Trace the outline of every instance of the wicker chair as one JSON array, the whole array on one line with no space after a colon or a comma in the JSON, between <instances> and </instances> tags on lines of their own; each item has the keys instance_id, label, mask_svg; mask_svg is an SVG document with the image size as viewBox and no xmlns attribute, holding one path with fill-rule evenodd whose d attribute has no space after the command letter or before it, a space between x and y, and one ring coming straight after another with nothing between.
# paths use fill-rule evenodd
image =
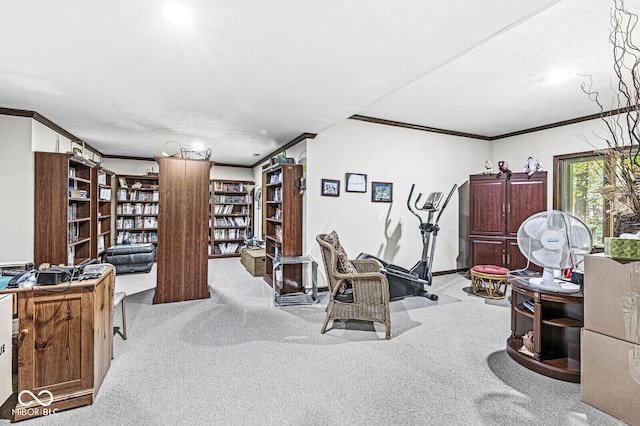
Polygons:
<instances>
[{"instance_id":1,"label":"wicker chair","mask_svg":"<svg viewBox=\"0 0 640 426\"><path fill-rule=\"evenodd\" d=\"M389 291L387 278L380 271L378 263L374 259L356 260L351 260L358 273L339 273L338 268L338 254L334 245L324 240L327 234L319 234L315 237L319 243L325 268L330 294L330 299L326 310L327 315L320 333L325 333L329 321L341 319L346 320L351 319L378 322L386 325L386 339L390 339L390 324ZM353 302L343 302L336 299L336 294L346 279L352 283L353 295Z\"/></svg>"}]
</instances>

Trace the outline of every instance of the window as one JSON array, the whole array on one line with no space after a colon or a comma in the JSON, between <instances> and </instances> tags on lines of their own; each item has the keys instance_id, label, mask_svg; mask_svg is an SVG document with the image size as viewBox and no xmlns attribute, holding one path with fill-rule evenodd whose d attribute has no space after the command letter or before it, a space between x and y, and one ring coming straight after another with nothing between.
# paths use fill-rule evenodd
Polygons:
<instances>
[{"instance_id":1,"label":"window","mask_svg":"<svg viewBox=\"0 0 640 426\"><path fill-rule=\"evenodd\" d=\"M592 232L594 246L604 246L604 235L610 235L610 227L605 200L600 192L605 182L603 171L604 158L589 151L589 153L583 153L564 155L554 157L554 208L571 214L581 219Z\"/></svg>"}]
</instances>

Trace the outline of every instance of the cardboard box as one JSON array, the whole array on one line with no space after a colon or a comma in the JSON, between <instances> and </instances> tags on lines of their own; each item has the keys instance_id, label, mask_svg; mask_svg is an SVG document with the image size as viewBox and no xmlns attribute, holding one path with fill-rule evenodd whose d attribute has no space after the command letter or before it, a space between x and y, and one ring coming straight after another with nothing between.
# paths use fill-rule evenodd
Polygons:
<instances>
[{"instance_id":1,"label":"cardboard box","mask_svg":"<svg viewBox=\"0 0 640 426\"><path fill-rule=\"evenodd\" d=\"M11 295L0 295L0 406L11 396L13 391L12 386L12 322L13 300Z\"/></svg>"},{"instance_id":2,"label":"cardboard box","mask_svg":"<svg viewBox=\"0 0 640 426\"><path fill-rule=\"evenodd\" d=\"M640 262L619 261L601 255L590 255L585 257L584 292L584 328L599 333L640 345Z\"/></svg>"},{"instance_id":3,"label":"cardboard box","mask_svg":"<svg viewBox=\"0 0 640 426\"><path fill-rule=\"evenodd\" d=\"M581 343L581 400L586 403L615 417L631 425L640 425L640 409L639 405L640 397L640 345L631 343L588 330L583 329Z\"/></svg>"},{"instance_id":4,"label":"cardboard box","mask_svg":"<svg viewBox=\"0 0 640 426\"><path fill-rule=\"evenodd\" d=\"M265 274L265 249L254 249L252 250L245 250L241 252L241 262L245 267L250 274L254 276L261 276Z\"/></svg>"},{"instance_id":5,"label":"cardboard box","mask_svg":"<svg viewBox=\"0 0 640 426\"><path fill-rule=\"evenodd\" d=\"M635 260L640 260L640 239L627 239L611 237L606 237L604 243L604 251L606 256L616 259Z\"/></svg>"}]
</instances>

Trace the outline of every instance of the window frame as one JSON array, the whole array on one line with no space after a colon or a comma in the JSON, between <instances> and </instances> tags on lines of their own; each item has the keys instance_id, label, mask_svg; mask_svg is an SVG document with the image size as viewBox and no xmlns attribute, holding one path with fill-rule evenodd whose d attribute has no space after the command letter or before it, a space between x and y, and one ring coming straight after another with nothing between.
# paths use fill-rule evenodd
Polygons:
<instances>
[{"instance_id":1,"label":"window frame","mask_svg":"<svg viewBox=\"0 0 640 426\"><path fill-rule=\"evenodd\" d=\"M607 149L599 151L588 151L558 155L554 155L553 160L553 209L557 210L564 211L563 206L562 190L563 186L563 166L565 161L583 158L586 160L600 158L604 160L604 185L615 180L615 173L614 169L615 163L615 155L613 150ZM608 237L612 236L614 217L610 214L611 206L611 202L603 198L604 204L603 233L603 237Z\"/></svg>"}]
</instances>

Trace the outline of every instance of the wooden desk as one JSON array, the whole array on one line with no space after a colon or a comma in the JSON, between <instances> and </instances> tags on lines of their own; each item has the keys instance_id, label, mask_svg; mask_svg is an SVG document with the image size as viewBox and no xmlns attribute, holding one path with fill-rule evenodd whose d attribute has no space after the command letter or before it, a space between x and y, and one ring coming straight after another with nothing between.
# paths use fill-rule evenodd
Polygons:
<instances>
[{"instance_id":1,"label":"wooden desk","mask_svg":"<svg viewBox=\"0 0 640 426\"><path fill-rule=\"evenodd\" d=\"M17 296L19 328L18 345L18 402L14 410L14 421L51 414L58 411L93 403L113 356L113 295L115 280L115 268L111 267L98 279L38 287L0 290L0 294L13 293ZM40 403L34 399L33 394L39 399Z\"/></svg>"},{"instance_id":2,"label":"wooden desk","mask_svg":"<svg viewBox=\"0 0 640 426\"><path fill-rule=\"evenodd\" d=\"M533 288L524 283L518 278L511 278L508 282L512 285L511 304L511 335L507 341L507 352L515 361L528 368L539 373L556 379L573 382L580 382L580 331L584 323L583 292L571 293L557 293ZM529 331L533 331L534 339L534 350L532 356L520 351L523 344L522 336ZM534 308L533 313L522 304L528 300L533 300Z\"/></svg>"}]
</instances>

